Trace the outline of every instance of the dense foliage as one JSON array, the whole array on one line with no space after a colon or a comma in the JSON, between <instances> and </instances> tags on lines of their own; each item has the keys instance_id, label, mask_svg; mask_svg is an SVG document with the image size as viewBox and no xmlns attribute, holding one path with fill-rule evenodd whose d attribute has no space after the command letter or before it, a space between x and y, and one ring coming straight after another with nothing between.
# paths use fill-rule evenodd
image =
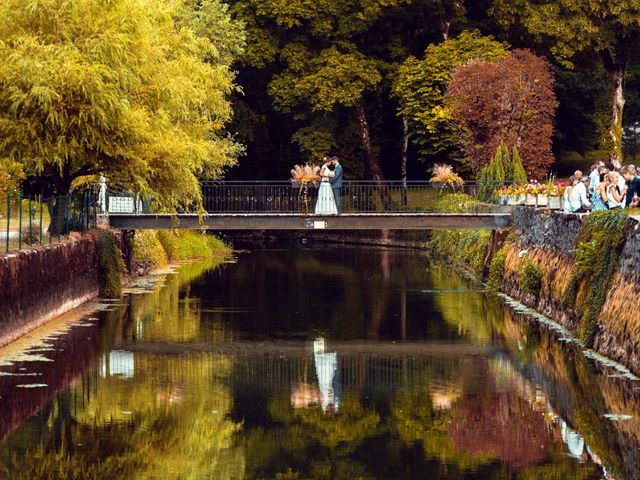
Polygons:
<instances>
[{"instance_id":1,"label":"dense foliage","mask_svg":"<svg viewBox=\"0 0 640 480\"><path fill-rule=\"evenodd\" d=\"M640 147L640 71L637 53L640 40L640 7L633 2L578 0L288 0L193 0L33 1L7 0L0 5L0 54L5 60L0 67L0 194L16 187L26 175L29 193L63 193L102 174L126 189L152 195L156 201L170 206L199 206L197 180L227 175L236 179L284 179L293 165L332 154L341 157L347 179L423 179L434 164L451 163L466 180L475 177L490 160L501 140L511 149L517 145L528 174L541 179L551 169L563 175L605 156L637 158Z\"/></svg>"},{"instance_id":2,"label":"dense foliage","mask_svg":"<svg viewBox=\"0 0 640 480\"><path fill-rule=\"evenodd\" d=\"M490 61L484 60L462 65L455 70L447 91L447 97L452 117L460 127L459 132L467 159L476 171L486 165L500 143L504 142L510 147L517 147L522 155L524 166L531 178L543 179L553 161L551 146L554 116L557 103L553 88L554 79L550 64L544 59L526 50L516 50L503 59Z\"/></svg>"},{"instance_id":3,"label":"dense foliage","mask_svg":"<svg viewBox=\"0 0 640 480\"><path fill-rule=\"evenodd\" d=\"M611 154L612 70L604 52L620 46L616 53L621 59L625 50L627 78L637 70L637 59L627 52L634 50L637 16L633 6L598 1L591 9L589 0L531 1L482 0L477 2L430 0L380 1L347 0L314 2L295 0L284 3L274 0L233 0L232 12L247 24L248 48L239 66L239 80L245 95L236 98L233 128L247 145L247 154L233 174L237 178L284 178L292 165L333 153L342 158L347 178L396 178L424 179L427 168L439 163L451 163L468 179L473 177L465 156L481 166L488 163L500 139L471 138L479 146L471 156L468 136L460 141L452 113L443 100L456 67L473 69L476 62L489 62L510 56L513 68L499 81L516 100L518 93L509 82L517 78L517 53L509 54L511 46L530 49L538 58L524 70L533 73L529 91L540 95L534 118L489 116L483 131L493 133L501 128L501 119L506 117L512 126L502 137L509 149L518 146L528 173L542 179L550 168L563 175ZM629 129L638 118L638 98L628 89L622 125L629 153L640 151L640 134ZM478 78L480 91L499 90L484 74ZM615 41L614 30L626 40L624 44Z\"/></svg>"},{"instance_id":4,"label":"dense foliage","mask_svg":"<svg viewBox=\"0 0 640 480\"><path fill-rule=\"evenodd\" d=\"M8 0L0 3L0 56L4 59L0 66L0 156L21 164L24 171L43 193L68 193L76 181L95 174L106 174L112 184L119 183L132 190L153 195L156 200L170 206L199 203L198 178L219 176L225 166L233 164L240 149L225 133L224 126L231 116L231 106L227 98L234 88L230 64L241 50L243 36L238 24L230 19L223 4L217 0L191 1L169 0L117 0L101 2L90 0L27 2L20 0Z\"/></svg>"},{"instance_id":5,"label":"dense foliage","mask_svg":"<svg viewBox=\"0 0 640 480\"><path fill-rule=\"evenodd\" d=\"M565 66L572 67L572 60L581 54L594 54L598 56L609 77L610 85L610 113L609 132L610 151L612 158L620 160L622 156L622 135L624 99L624 80L629 63L634 60L640 41L640 3L633 1L601 0L495 0L493 12L501 24L523 26L531 35L529 41L546 43L552 54Z\"/></svg>"}]
</instances>

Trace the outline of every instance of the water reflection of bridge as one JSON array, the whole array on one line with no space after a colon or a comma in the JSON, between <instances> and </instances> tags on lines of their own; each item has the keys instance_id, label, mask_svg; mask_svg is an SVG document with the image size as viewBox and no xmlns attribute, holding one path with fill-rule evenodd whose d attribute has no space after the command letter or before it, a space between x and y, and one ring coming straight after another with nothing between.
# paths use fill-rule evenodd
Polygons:
<instances>
[{"instance_id":1,"label":"water reflection of bridge","mask_svg":"<svg viewBox=\"0 0 640 480\"><path fill-rule=\"evenodd\" d=\"M427 374L434 373L434 369L442 372L443 377L450 378L453 368L465 359L490 356L499 351L492 347L461 343L393 342L332 342L327 350L337 352L340 371L343 386L377 390L393 390L410 385L418 380L424 381ZM235 389L246 391L265 391L288 390L293 383L316 381L316 372L313 355L309 342L242 342L220 343L183 343L141 342L127 345L124 349L138 353L153 353L189 355L216 354L232 357L234 366L230 380ZM196 369L200 361L192 364Z\"/></svg>"}]
</instances>

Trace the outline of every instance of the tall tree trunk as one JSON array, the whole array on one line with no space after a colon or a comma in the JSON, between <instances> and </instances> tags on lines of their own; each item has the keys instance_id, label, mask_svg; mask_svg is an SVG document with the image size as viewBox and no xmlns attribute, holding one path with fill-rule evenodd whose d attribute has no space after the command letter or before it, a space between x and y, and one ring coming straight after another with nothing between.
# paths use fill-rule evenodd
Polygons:
<instances>
[{"instance_id":1,"label":"tall tree trunk","mask_svg":"<svg viewBox=\"0 0 640 480\"><path fill-rule=\"evenodd\" d=\"M443 39L446 42L449 38L449 33L451 25L451 21L450 19L446 19L441 22L441 31Z\"/></svg>"},{"instance_id":2,"label":"tall tree trunk","mask_svg":"<svg viewBox=\"0 0 640 480\"><path fill-rule=\"evenodd\" d=\"M610 156L612 161L622 162L623 155L622 150L622 129L623 111L625 103L624 92L624 79L626 71L626 63L616 63L607 66L608 72L610 76L611 84L611 112L609 132L612 142L612 146Z\"/></svg>"},{"instance_id":3,"label":"tall tree trunk","mask_svg":"<svg viewBox=\"0 0 640 480\"><path fill-rule=\"evenodd\" d=\"M409 124L407 119L403 116L403 144L402 148L401 171L402 190L401 197L401 201L402 205L406 207L408 205L407 184L407 158L408 154L409 132Z\"/></svg>"},{"instance_id":4,"label":"tall tree trunk","mask_svg":"<svg viewBox=\"0 0 640 480\"><path fill-rule=\"evenodd\" d=\"M377 182L384 209L388 211L390 204L390 197L388 189L384 184L384 176L378 159L373 149L370 136L370 132L364 104L361 99L356 105L356 108L360 130L361 141L366 153L369 169L373 179Z\"/></svg>"}]
</instances>

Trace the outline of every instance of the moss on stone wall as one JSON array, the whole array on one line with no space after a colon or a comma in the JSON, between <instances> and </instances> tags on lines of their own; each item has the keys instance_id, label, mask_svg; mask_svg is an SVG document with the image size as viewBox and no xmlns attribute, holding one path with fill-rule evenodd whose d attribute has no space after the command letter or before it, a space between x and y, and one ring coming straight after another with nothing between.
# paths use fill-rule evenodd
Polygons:
<instances>
[{"instance_id":1,"label":"moss on stone wall","mask_svg":"<svg viewBox=\"0 0 640 480\"><path fill-rule=\"evenodd\" d=\"M578 246L576 250L576 258L574 270L562 303L567 307L573 307L582 312L578 333L581 340L587 345L591 345L600 313L604 305L615 274L619 266L619 260L624 241L628 219L627 213L623 210L595 212L585 218L583 227L578 237ZM588 294L578 295L580 289Z\"/></svg>"},{"instance_id":2,"label":"moss on stone wall","mask_svg":"<svg viewBox=\"0 0 640 480\"><path fill-rule=\"evenodd\" d=\"M108 230L99 229L94 234L97 243L98 261L98 270L100 286L100 290L99 295L104 298L119 298L122 294L122 274L125 269L121 251L117 244L117 240L114 233Z\"/></svg>"}]
</instances>

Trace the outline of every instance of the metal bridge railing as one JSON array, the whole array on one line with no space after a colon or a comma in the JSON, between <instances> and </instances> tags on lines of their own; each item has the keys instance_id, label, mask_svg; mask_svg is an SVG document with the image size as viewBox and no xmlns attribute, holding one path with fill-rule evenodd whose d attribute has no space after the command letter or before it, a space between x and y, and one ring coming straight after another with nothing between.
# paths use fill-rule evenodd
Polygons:
<instances>
[{"instance_id":1,"label":"metal bridge railing","mask_svg":"<svg viewBox=\"0 0 640 480\"><path fill-rule=\"evenodd\" d=\"M343 183L341 191L341 213L374 213L378 212L397 213L442 211L448 207L452 213L507 213L510 207L499 205L491 199L481 200L478 196L478 186L476 182L468 182L456 189L428 182L413 182L387 181L379 183L374 181L349 181ZM204 208L208 213L313 213L318 199L319 185L302 186L288 181L271 181L267 182L251 181L214 181L201 183ZM470 198L449 199L451 205L443 205L438 201L452 193L466 193Z\"/></svg>"}]
</instances>

